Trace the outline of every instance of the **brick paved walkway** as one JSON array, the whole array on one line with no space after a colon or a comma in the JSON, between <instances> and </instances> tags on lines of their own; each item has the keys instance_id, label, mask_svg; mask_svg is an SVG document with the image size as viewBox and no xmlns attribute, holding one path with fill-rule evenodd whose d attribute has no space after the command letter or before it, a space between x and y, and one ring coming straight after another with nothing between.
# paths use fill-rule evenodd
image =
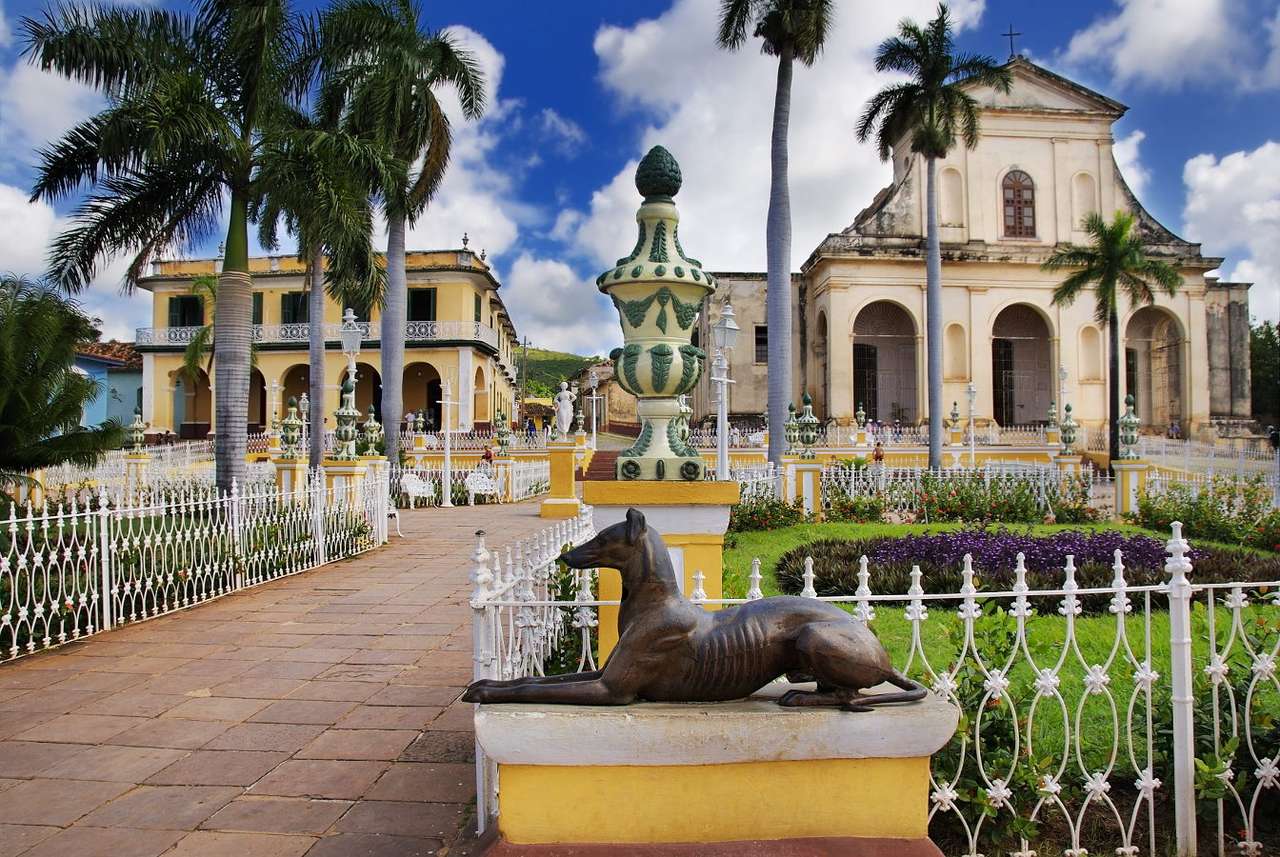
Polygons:
<instances>
[{"instance_id":1,"label":"brick paved walkway","mask_svg":"<svg viewBox=\"0 0 1280 857\"><path fill-rule=\"evenodd\" d=\"M455 701L471 673L467 578L474 529L485 528L498 545L541 528L536 503L469 509L435 509L403 514L405 536L370 554L276 582L163 618L155 619L0 667L0 857L198 857L366 857L459 854L473 813L474 780L471 706Z\"/></svg>"}]
</instances>

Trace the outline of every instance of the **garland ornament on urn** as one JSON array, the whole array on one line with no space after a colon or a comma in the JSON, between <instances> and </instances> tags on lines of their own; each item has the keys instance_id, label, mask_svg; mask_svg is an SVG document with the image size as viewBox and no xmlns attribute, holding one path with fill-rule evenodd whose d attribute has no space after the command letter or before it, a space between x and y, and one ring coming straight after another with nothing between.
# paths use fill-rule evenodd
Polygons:
<instances>
[{"instance_id":1,"label":"garland ornament on urn","mask_svg":"<svg viewBox=\"0 0 1280 857\"><path fill-rule=\"evenodd\" d=\"M1139 438L1140 420L1135 411L1135 400L1133 394L1128 394L1125 399L1126 411L1119 419L1119 428L1120 458L1127 460L1138 459L1139 455L1136 449Z\"/></svg>"},{"instance_id":2,"label":"garland ornament on urn","mask_svg":"<svg viewBox=\"0 0 1280 857\"><path fill-rule=\"evenodd\" d=\"M639 235L633 250L595 280L599 289L610 297L619 314L625 344L611 353L616 377L623 388L635 396L642 429L634 445L618 455L617 478L631 480L702 480L705 466L701 455L680 436L680 395L692 392L702 371L706 354L690 342L703 300L715 291L715 278L703 271L701 262L686 255L678 239L679 215L673 200L682 183L679 165L665 148L655 145L641 161L635 175L636 187L644 198L636 216Z\"/></svg>"}]
</instances>

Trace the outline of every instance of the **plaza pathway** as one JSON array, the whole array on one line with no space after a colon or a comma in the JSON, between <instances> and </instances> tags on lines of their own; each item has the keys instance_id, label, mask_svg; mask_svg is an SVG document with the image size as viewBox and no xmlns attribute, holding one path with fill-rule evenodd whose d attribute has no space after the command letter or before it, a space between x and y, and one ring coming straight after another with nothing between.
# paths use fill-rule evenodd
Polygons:
<instances>
[{"instance_id":1,"label":"plaza pathway","mask_svg":"<svg viewBox=\"0 0 1280 857\"><path fill-rule=\"evenodd\" d=\"M404 514L404 534L377 551L0 667L0 857L157 857L380 857L466 853L474 790L471 706L455 701L471 674L467 577L476 528L485 528L499 545L542 528L535 502L515 505L423 510Z\"/></svg>"}]
</instances>

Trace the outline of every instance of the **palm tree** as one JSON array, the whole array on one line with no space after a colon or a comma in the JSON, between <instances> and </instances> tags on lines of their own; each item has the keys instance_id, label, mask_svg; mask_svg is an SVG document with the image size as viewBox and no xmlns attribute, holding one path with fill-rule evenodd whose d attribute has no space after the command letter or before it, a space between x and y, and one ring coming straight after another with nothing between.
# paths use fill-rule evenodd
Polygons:
<instances>
[{"instance_id":1,"label":"palm tree","mask_svg":"<svg viewBox=\"0 0 1280 857\"><path fill-rule=\"evenodd\" d=\"M834 3L830 0L722 0L717 44L727 50L738 50L746 41L749 25L762 41L762 53L778 58L771 141L771 184L766 226L767 275L766 308L768 327L768 372L769 460L781 467L785 443L782 429L792 395L791 219L788 180L788 138L792 74L795 60L811 67L822 51L834 18Z\"/></svg>"},{"instance_id":2,"label":"palm tree","mask_svg":"<svg viewBox=\"0 0 1280 857\"><path fill-rule=\"evenodd\" d=\"M310 425L317 428L324 425L325 301L326 293L344 306L372 306L384 289L385 269L377 264L371 242L373 219L372 193L385 184L403 181L404 167L379 144L343 133L337 126L300 113L294 117L297 133L279 142L264 161L260 176L261 197L253 202L259 229L259 242L269 250L277 247L277 226L282 220L287 230L298 238L298 251L305 264L305 281L308 288ZM324 432L310 431L310 466L319 467L323 458Z\"/></svg>"},{"instance_id":3,"label":"palm tree","mask_svg":"<svg viewBox=\"0 0 1280 857\"><path fill-rule=\"evenodd\" d=\"M1109 224L1097 211L1087 215L1082 226L1091 239L1085 247L1069 244L1059 247L1042 266L1043 270L1052 272L1074 269L1055 289L1053 299L1055 305L1069 306L1087 287L1095 290L1095 320L1109 330L1109 455L1112 463L1119 458L1119 440L1118 419L1121 414L1120 340L1118 310L1118 297L1121 292L1127 294L1131 306L1151 304L1154 300L1153 283L1168 295L1174 295L1182 283L1182 277L1171 264L1147 257L1140 235L1133 231L1134 215L1118 210Z\"/></svg>"},{"instance_id":4,"label":"palm tree","mask_svg":"<svg viewBox=\"0 0 1280 857\"><path fill-rule=\"evenodd\" d=\"M108 105L41 152L42 163L31 197L55 202L89 188L72 217L73 225L53 243L49 279L72 293L86 287L104 261L121 252L132 256L124 287L134 288L153 256L173 248L199 246L226 224L225 250L215 317L216 358L217 483L224 491L245 472L252 304L248 259L249 209L264 154L273 140L293 132L287 115L307 90L311 68L305 61L306 23L285 0L202 0L191 13L125 6L58 5L38 20L24 17L25 54L41 68L98 88Z\"/></svg>"},{"instance_id":5,"label":"palm tree","mask_svg":"<svg viewBox=\"0 0 1280 857\"><path fill-rule=\"evenodd\" d=\"M124 434L119 423L110 420L96 427L82 427L83 408L103 392L95 381L74 369L77 346L97 340L98 333L92 320L85 316L74 302L51 289L10 273L0 275L0 378L7 379L0 386L0 499L9 487L32 486L31 471L66 463L93 466L107 450L119 447Z\"/></svg>"},{"instance_id":6,"label":"palm tree","mask_svg":"<svg viewBox=\"0 0 1280 857\"><path fill-rule=\"evenodd\" d=\"M856 130L861 143L875 134L881 160L889 160L894 145L910 134L911 151L924 157L927 169L926 288L926 327L929 436L929 468L942 467L943 413L941 260L938 217L937 164L956 144L957 132L968 149L976 147L979 135L979 105L967 88L986 85L1006 94L1011 88L1012 72L989 56L955 53L951 18L946 4L939 4L937 17L922 28L908 18L900 22L898 35L884 40L876 52L876 70L904 73L908 80L883 88L867 103Z\"/></svg>"},{"instance_id":7,"label":"palm tree","mask_svg":"<svg viewBox=\"0 0 1280 857\"><path fill-rule=\"evenodd\" d=\"M456 45L450 35L424 29L420 10L412 0L341 0L324 18L322 30L327 58L325 94L322 99L322 114L343 117L344 127L383 143L402 163L413 164L417 174L406 173L405 180L379 188L387 220L386 287L382 299L381 335L382 413L387 426L398 425L403 412L404 337L407 318L407 286L405 266L405 230L424 210L439 186L449 161L452 135L449 121L434 92L447 84L457 91L464 116L472 121L483 115L486 99L483 73L474 55ZM386 454L393 463L399 460L399 432L386 432Z\"/></svg>"}]
</instances>

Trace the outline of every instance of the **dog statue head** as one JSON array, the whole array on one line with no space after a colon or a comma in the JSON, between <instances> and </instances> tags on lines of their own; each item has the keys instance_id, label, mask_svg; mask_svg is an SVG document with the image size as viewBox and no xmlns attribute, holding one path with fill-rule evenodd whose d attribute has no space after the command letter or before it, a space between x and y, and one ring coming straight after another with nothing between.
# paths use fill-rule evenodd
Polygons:
<instances>
[{"instance_id":1,"label":"dog statue head","mask_svg":"<svg viewBox=\"0 0 1280 857\"><path fill-rule=\"evenodd\" d=\"M643 514L632 507L627 511L625 520L604 529L589 541L564 553L560 558L567 566L578 569L603 567L619 569L624 572L647 552L649 531Z\"/></svg>"}]
</instances>

